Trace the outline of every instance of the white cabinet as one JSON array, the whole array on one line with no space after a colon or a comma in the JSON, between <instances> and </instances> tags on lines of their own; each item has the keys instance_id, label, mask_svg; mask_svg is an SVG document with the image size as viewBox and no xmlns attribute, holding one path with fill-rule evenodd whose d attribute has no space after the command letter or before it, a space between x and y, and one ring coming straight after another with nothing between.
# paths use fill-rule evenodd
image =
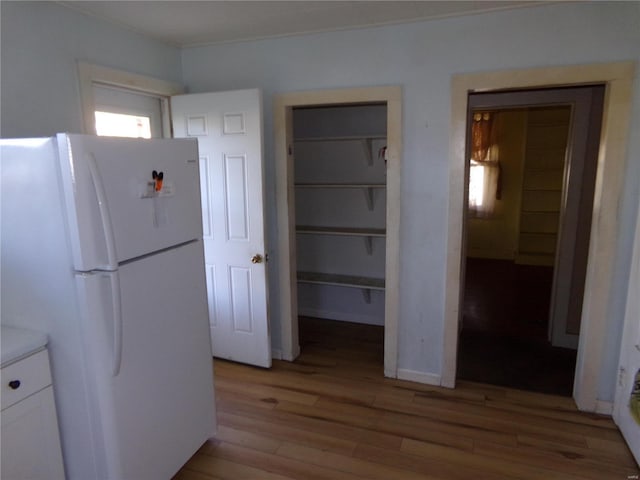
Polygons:
<instances>
[{"instance_id":1,"label":"white cabinet","mask_svg":"<svg viewBox=\"0 0 640 480\"><path fill-rule=\"evenodd\" d=\"M3 360L0 376L2 400L1 423L1 469L2 479L11 480L33 479L52 480L65 479L59 437L59 433L47 350L40 345L35 352L22 353L17 359ZM3 326L3 351L6 338L11 337Z\"/></svg>"}]
</instances>

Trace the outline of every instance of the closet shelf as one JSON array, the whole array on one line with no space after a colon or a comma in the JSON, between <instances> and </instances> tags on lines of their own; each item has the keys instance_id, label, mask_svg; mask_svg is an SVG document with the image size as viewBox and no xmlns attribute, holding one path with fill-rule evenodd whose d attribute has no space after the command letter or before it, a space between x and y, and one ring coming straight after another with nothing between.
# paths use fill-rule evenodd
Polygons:
<instances>
[{"instance_id":1,"label":"closet shelf","mask_svg":"<svg viewBox=\"0 0 640 480\"><path fill-rule=\"evenodd\" d=\"M356 136L343 136L307 137L303 137L295 138L293 142L317 142L340 141L354 141L367 140L386 139L386 135L360 135Z\"/></svg>"},{"instance_id":2,"label":"closet shelf","mask_svg":"<svg viewBox=\"0 0 640 480\"><path fill-rule=\"evenodd\" d=\"M328 189L360 189L364 192L366 204L369 211L373 211L375 197L373 192L377 189L386 189L386 184L346 184L304 183L295 184L296 188Z\"/></svg>"},{"instance_id":3,"label":"closet shelf","mask_svg":"<svg viewBox=\"0 0 640 480\"><path fill-rule=\"evenodd\" d=\"M294 142L304 143L313 142L343 142L356 141L361 142L367 163L369 166L373 166L376 156L373 147L373 142L376 140L386 140L386 135L364 135L360 136L345 136L323 137L303 137L294 139Z\"/></svg>"},{"instance_id":4,"label":"closet shelf","mask_svg":"<svg viewBox=\"0 0 640 480\"><path fill-rule=\"evenodd\" d=\"M350 188L355 189L362 188L366 189L373 188L379 188L383 189L386 188L386 184L368 184L346 183L296 183L294 187L301 188L343 188L348 189Z\"/></svg>"},{"instance_id":5,"label":"closet shelf","mask_svg":"<svg viewBox=\"0 0 640 480\"><path fill-rule=\"evenodd\" d=\"M312 226L300 225L296 227L296 232L300 234L321 234L330 235L353 236L376 237L384 237L386 233L385 229L373 228L359 228L345 227L323 226Z\"/></svg>"},{"instance_id":6,"label":"closet shelf","mask_svg":"<svg viewBox=\"0 0 640 480\"><path fill-rule=\"evenodd\" d=\"M297 272L297 282L304 283L329 285L359 288L370 290L384 290L385 286L385 280L376 278L345 275L320 273L316 272Z\"/></svg>"}]
</instances>

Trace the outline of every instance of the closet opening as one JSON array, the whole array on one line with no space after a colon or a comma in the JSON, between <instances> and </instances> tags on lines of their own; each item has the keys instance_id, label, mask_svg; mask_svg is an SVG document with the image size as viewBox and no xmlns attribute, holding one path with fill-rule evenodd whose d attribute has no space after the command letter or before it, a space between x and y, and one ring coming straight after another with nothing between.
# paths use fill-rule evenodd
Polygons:
<instances>
[{"instance_id":1,"label":"closet opening","mask_svg":"<svg viewBox=\"0 0 640 480\"><path fill-rule=\"evenodd\" d=\"M457 378L571 397L573 391L591 225L604 92L604 86L579 87L470 94L467 135L467 199L463 256L462 326L459 337Z\"/></svg>"},{"instance_id":2,"label":"closet opening","mask_svg":"<svg viewBox=\"0 0 640 480\"><path fill-rule=\"evenodd\" d=\"M387 196L386 191L387 159L387 104L383 102L295 106L292 113L295 226L295 249L297 296L297 317L301 354L336 352L336 363L366 362L383 368L384 359L386 237Z\"/></svg>"}]
</instances>

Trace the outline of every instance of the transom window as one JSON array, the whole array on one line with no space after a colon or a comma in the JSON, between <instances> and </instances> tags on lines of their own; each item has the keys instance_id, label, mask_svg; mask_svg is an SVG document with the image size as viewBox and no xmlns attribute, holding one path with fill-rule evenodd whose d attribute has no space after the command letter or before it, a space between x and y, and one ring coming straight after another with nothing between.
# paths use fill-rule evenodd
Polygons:
<instances>
[{"instance_id":1,"label":"transom window","mask_svg":"<svg viewBox=\"0 0 640 480\"><path fill-rule=\"evenodd\" d=\"M111 136L137 138L151 138L151 118L148 116L144 116L129 114L106 112L107 111L95 111L96 131L97 135L102 136Z\"/></svg>"}]
</instances>

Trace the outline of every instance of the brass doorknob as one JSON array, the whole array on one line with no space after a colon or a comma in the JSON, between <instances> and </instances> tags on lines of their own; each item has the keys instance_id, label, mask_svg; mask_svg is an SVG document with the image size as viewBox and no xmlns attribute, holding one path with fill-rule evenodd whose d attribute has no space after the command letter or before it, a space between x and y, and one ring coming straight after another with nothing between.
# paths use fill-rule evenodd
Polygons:
<instances>
[{"instance_id":1,"label":"brass doorknob","mask_svg":"<svg viewBox=\"0 0 640 480\"><path fill-rule=\"evenodd\" d=\"M257 264L262 263L263 259L262 255L258 254L256 254L251 258L251 262L254 264Z\"/></svg>"}]
</instances>

